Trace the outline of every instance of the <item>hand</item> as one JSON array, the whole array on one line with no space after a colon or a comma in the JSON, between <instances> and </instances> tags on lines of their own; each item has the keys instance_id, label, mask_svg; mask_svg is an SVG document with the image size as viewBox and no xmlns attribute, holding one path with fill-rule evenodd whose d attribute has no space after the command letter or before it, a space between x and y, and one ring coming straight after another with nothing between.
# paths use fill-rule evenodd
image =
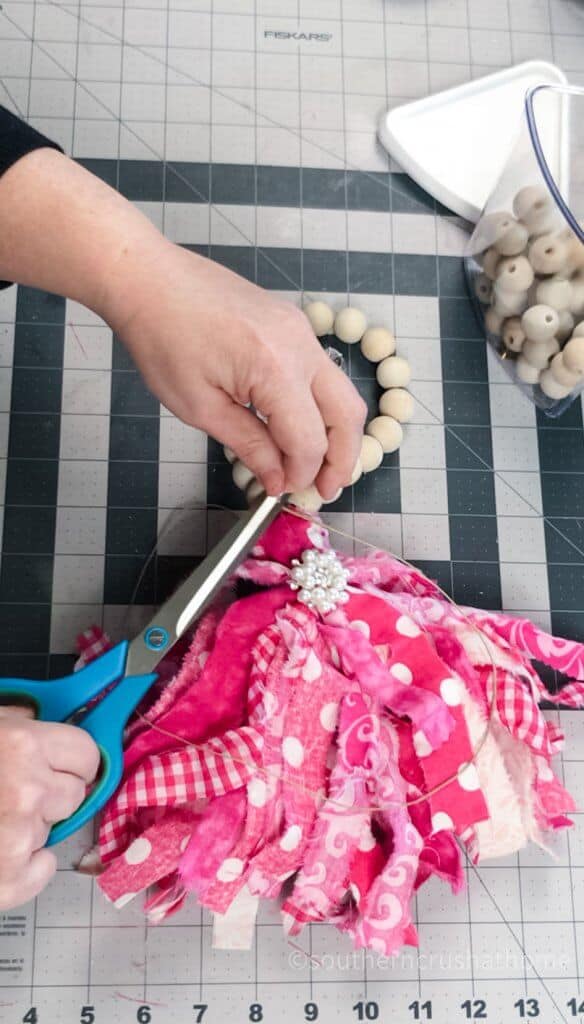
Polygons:
<instances>
[{"instance_id":1,"label":"hand","mask_svg":"<svg viewBox=\"0 0 584 1024\"><path fill-rule=\"evenodd\" d=\"M350 381L321 348L303 312L213 262L160 239L153 251L140 253L140 266L121 272L108 317L132 353L148 385L166 407L184 421L202 429L230 448L259 477L269 494L302 489L314 481L325 500L348 484L358 457L366 412L365 405ZM265 424L244 406L251 403L266 419Z\"/></svg>"},{"instance_id":2,"label":"hand","mask_svg":"<svg viewBox=\"0 0 584 1024\"><path fill-rule=\"evenodd\" d=\"M0 177L0 279L16 281L75 299L100 314L127 344L151 389L171 412L232 448L272 494L302 489L315 481L322 496L327 500L349 481L359 453L366 408L352 384L323 352L302 312L209 260L169 243L132 204L84 169L54 150L40 149L25 156ZM250 403L267 418L265 424L244 407Z\"/></svg>"},{"instance_id":3,"label":"hand","mask_svg":"<svg viewBox=\"0 0 584 1024\"><path fill-rule=\"evenodd\" d=\"M73 813L84 799L87 784L95 778L99 764L99 752L91 737L81 729L69 725L40 722L30 719L21 709L0 707L0 911L23 904L37 895L45 886L56 870L55 854L44 847L51 825Z\"/></svg>"}]
</instances>

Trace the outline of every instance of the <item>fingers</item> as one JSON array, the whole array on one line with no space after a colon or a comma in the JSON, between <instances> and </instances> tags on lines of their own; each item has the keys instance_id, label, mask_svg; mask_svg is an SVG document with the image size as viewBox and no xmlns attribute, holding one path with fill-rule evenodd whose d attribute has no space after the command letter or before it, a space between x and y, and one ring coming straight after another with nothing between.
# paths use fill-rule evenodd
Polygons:
<instances>
[{"instance_id":1,"label":"fingers","mask_svg":"<svg viewBox=\"0 0 584 1024\"><path fill-rule=\"evenodd\" d=\"M45 823L52 824L68 817L80 806L86 796L86 786L84 781L78 776L59 771L53 773L53 785L43 802L42 815Z\"/></svg>"},{"instance_id":2,"label":"fingers","mask_svg":"<svg viewBox=\"0 0 584 1024\"><path fill-rule=\"evenodd\" d=\"M285 480L285 491L301 490L313 482L320 468L327 449L327 436L324 422L310 387L310 379L302 381L264 381L253 395L253 402L267 415L269 432L282 454Z\"/></svg>"},{"instance_id":3,"label":"fingers","mask_svg":"<svg viewBox=\"0 0 584 1024\"><path fill-rule=\"evenodd\" d=\"M11 878L0 878L0 910L18 906L28 902L39 894L56 872L57 864L55 854L47 849L40 849L33 854L17 875Z\"/></svg>"},{"instance_id":4,"label":"fingers","mask_svg":"<svg viewBox=\"0 0 584 1024\"><path fill-rule=\"evenodd\" d=\"M29 894L25 896L27 901L37 895L48 883L55 873L57 868L57 860L56 856L52 851L43 848L35 852L30 859L26 873L24 882Z\"/></svg>"},{"instance_id":5,"label":"fingers","mask_svg":"<svg viewBox=\"0 0 584 1024\"><path fill-rule=\"evenodd\" d=\"M316 485L321 495L327 500L333 497L338 490L348 484L358 458L367 410L365 404L346 375L328 359L313 380L313 391L316 402L328 430L328 446L325 460L316 478Z\"/></svg>"},{"instance_id":6,"label":"fingers","mask_svg":"<svg viewBox=\"0 0 584 1024\"><path fill-rule=\"evenodd\" d=\"M94 775L99 762L99 751L90 736L76 727L30 720L18 713L0 716L0 874L0 910L23 904L38 894L49 880L56 868L55 856L43 848L52 822L69 816L84 799L86 784ZM58 764L69 764L73 770L70 774L52 769Z\"/></svg>"},{"instance_id":7,"label":"fingers","mask_svg":"<svg viewBox=\"0 0 584 1024\"><path fill-rule=\"evenodd\" d=\"M205 398L205 420L204 429L219 441L233 450L241 461L258 477L267 493L275 496L283 493L285 486L282 458L275 441L271 436L267 426L251 411L238 404L221 390L213 388L207 392Z\"/></svg>"},{"instance_id":8,"label":"fingers","mask_svg":"<svg viewBox=\"0 0 584 1024\"><path fill-rule=\"evenodd\" d=\"M90 735L82 729L68 724L52 723L43 723L43 729L39 736L42 742L44 752L50 767L56 772L68 773L77 777L87 783L92 782L97 773L100 762L100 756L99 749Z\"/></svg>"},{"instance_id":9,"label":"fingers","mask_svg":"<svg viewBox=\"0 0 584 1024\"><path fill-rule=\"evenodd\" d=\"M15 715L25 718L34 719L35 715L34 709L27 705L24 704L20 705L16 705L0 706L0 719L7 716L11 717Z\"/></svg>"},{"instance_id":10,"label":"fingers","mask_svg":"<svg viewBox=\"0 0 584 1024\"><path fill-rule=\"evenodd\" d=\"M32 838L31 845L31 852L41 850L45 845L50 832L51 824L38 818L35 823L34 827L31 834Z\"/></svg>"}]
</instances>

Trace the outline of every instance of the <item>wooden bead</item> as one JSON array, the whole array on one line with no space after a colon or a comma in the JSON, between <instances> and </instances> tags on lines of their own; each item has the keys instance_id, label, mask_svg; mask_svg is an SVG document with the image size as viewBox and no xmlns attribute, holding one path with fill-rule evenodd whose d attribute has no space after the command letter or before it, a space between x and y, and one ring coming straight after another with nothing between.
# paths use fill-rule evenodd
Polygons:
<instances>
[{"instance_id":1,"label":"wooden bead","mask_svg":"<svg viewBox=\"0 0 584 1024\"><path fill-rule=\"evenodd\" d=\"M336 314L334 322L334 333L338 339L348 344L353 344L359 341L363 336L367 327L367 321L363 312L355 307L346 307Z\"/></svg>"},{"instance_id":2,"label":"wooden bead","mask_svg":"<svg viewBox=\"0 0 584 1024\"><path fill-rule=\"evenodd\" d=\"M385 454L392 453L398 449L403 439L403 430L400 423L397 420L390 416L381 415L370 421L366 428L368 434L378 440Z\"/></svg>"},{"instance_id":3,"label":"wooden bead","mask_svg":"<svg viewBox=\"0 0 584 1024\"><path fill-rule=\"evenodd\" d=\"M365 434L362 439L360 455L360 460L364 473L370 472L376 469L380 466L383 459L383 449L381 444L375 437Z\"/></svg>"},{"instance_id":4,"label":"wooden bead","mask_svg":"<svg viewBox=\"0 0 584 1024\"><path fill-rule=\"evenodd\" d=\"M497 279L494 285L494 308L496 313L504 318L521 314L527 308L527 291L523 292L516 292L505 289Z\"/></svg>"},{"instance_id":5,"label":"wooden bead","mask_svg":"<svg viewBox=\"0 0 584 1024\"><path fill-rule=\"evenodd\" d=\"M235 485L241 490L245 490L254 478L254 474L244 463L237 459L232 466L232 478Z\"/></svg>"},{"instance_id":6,"label":"wooden bead","mask_svg":"<svg viewBox=\"0 0 584 1024\"><path fill-rule=\"evenodd\" d=\"M515 364L516 373L518 378L524 383L534 385L538 382L540 374L540 370L529 363L522 354L520 355Z\"/></svg>"},{"instance_id":7,"label":"wooden bead","mask_svg":"<svg viewBox=\"0 0 584 1024\"><path fill-rule=\"evenodd\" d=\"M497 269L497 285L501 288L507 291L518 292L526 292L533 282L534 278L534 273L531 265L525 256L515 256L501 260Z\"/></svg>"},{"instance_id":8,"label":"wooden bead","mask_svg":"<svg viewBox=\"0 0 584 1024\"><path fill-rule=\"evenodd\" d=\"M571 299L569 309L573 316L580 318L584 312L584 281L578 272L573 278L571 282Z\"/></svg>"},{"instance_id":9,"label":"wooden bead","mask_svg":"<svg viewBox=\"0 0 584 1024\"><path fill-rule=\"evenodd\" d=\"M540 304L531 307L524 312L521 321L522 328L529 339L542 342L554 337L559 325L559 317L556 311L552 307Z\"/></svg>"},{"instance_id":10,"label":"wooden bead","mask_svg":"<svg viewBox=\"0 0 584 1024\"><path fill-rule=\"evenodd\" d=\"M566 268L568 273L575 273L576 271L584 269L584 245L576 235L569 229L566 234L565 239L567 247L567 263Z\"/></svg>"},{"instance_id":11,"label":"wooden bead","mask_svg":"<svg viewBox=\"0 0 584 1024\"><path fill-rule=\"evenodd\" d=\"M491 247L482 254L480 261L484 274L492 281L494 281L496 277L496 270L501 258L500 253L495 249Z\"/></svg>"},{"instance_id":12,"label":"wooden bead","mask_svg":"<svg viewBox=\"0 0 584 1024\"><path fill-rule=\"evenodd\" d=\"M545 187L537 185L523 187L516 195L513 201L513 210L515 214L525 225L531 235L536 235L551 231L558 224L559 219L555 202Z\"/></svg>"},{"instance_id":13,"label":"wooden bead","mask_svg":"<svg viewBox=\"0 0 584 1024\"><path fill-rule=\"evenodd\" d=\"M403 357L395 356L390 356L378 364L376 374L377 380L381 387L385 388L396 387L407 387L411 378L411 371L408 363Z\"/></svg>"},{"instance_id":14,"label":"wooden bead","mask_svg":"<svg viewBox=\"0 0 584 1024\"><path fill-rule=\"evenodd\" d=\"M335 319L333 311L329 305L323 301L319 300L308 303L302 310L308 319L316 336L321 337L331 333Z\"/></svg>"},{"instance_id":15,"label":"wooden bead","mask_svg":"<svg viewBox=\"0 0 584 1024\"><path fill-rule=\"evenodd\" d=\"M261 483L257 478L253 478L247 487L245 494L248 504L250 505L265 492Z\"/></svg>"},{"instance_id":16,"label":"wooden bead","mask_svg":"<svg viewBox=\"0 0 584 1024\"><path fill-rule=\"evenodd\" d=\"M237 457L234 451L226 445L223 449L224 456L229 463L232 464L234 463Z\"/></svg>"},{"instance_id":17,"label":"wooden bead","mask_svg":"<svg viewBox=\"0 0 584 1024\"><path fill-rule=\"evenodd\" d=\"M395 338L391 332L385 328L381 327L370 327L365 332L361 340L361 350L364 357L373 362L377 363L394 354L396 349L396 343Z\"/></svg>"},{"instance_id":18,"label":"wooden bead","mask_svg":"<svg viewBox=\"0 0 584 1024\"><path fill-rule=\"evenodd\" d=\"M382 415L390 416L402 423L410 421L413 415L414 409L414 401L410 393L402 388L393 388L384 392L379 399L379 410Z\"/></svg>"},{"instance_id":19,"label":"wooden bead","mask_svg":"<svg viewBox=\"0 0 584 1024\"><path fill-rule=\"evenodd\" d=\"M582 380L582 375L569 371L566 367L564 362L563 353L559 352L553 358L550 365L550 369L557 382L562 385L573 388Z\"/></svg>"},{"instance_id":20,"label":"wooden bead","mask_svg":"<svg viewBox=\"0 0 584 1024\"><path fill-rule=\"evenodd\" d=\"M535 239L530 245L528 251L528 257L534 271L539 274L547 275L561 273L566 266L568 254L566 243L556 234L545 234Z\"/></svg>"},{"instance_id":21,"label":"wooden bead","mask_svg":"<svg viewBox=\"0 0 584 1024\"><path fill-rule=\"evenodd\" d=\"M516 221L512 214L501 210L494 213L488 213L478 221L476 228L475 241L477 241L479 248L486 249L490 246L493 247L500 253L499 245L512 228Z\"/></svg>"},{"instance_id":22,"label":"wooden bead","mask_svg":"<svg viewBox=\"0 0 584 1024\"><path fill-rule=\"evenodd\" d=\"M567 342L563 350L563 359L565 367L572 372L580 374L584 374L584 335L579 335L573 334L572 338Z\"/></svg>"},{"instance_id":23,"label":"wooden bead","mask_svg":"<svg viewBox=\"0 0 584 1024\"><path fill-rule=\"evenodd\" d=\"M556 275L538 283L536 290L536 303L549 305L559 312L569 310L572 300L572 294L573 290L570 281L557 275Z\"/></svg>"},{"instance_id":24,"label":"wooden bead","mask_svg":"<svg viewBox=\"0 0 584 1024\"><path fill-rule=\"evenodd\" d=\"M485 305L489 303L492 295L492 283L488 276L484 273L480 273L476 277L473 284L474 292L479 301Z\"/></svg>"},{"instance_id":25,"label":"wooden bead","mask_svg":"<svg viewBox=\"0 0 584 1024\"><path fill-rule=\"evenodd\" d=\"M521 352L523 357L534 367L541 370L548 366L551 358L559 351L559 342L554 338L541 342L537 342L529 339L524 342Z\"/></svg>"},{"instance_id":26,"label":"wooden bead","mask_svg":"<svg viewBox=\"0 0 584 1024\"><path fill-rule=\"evenodd\" d=\"M574 388L562 385L556 380L552 373L551 369L545 369L540 377L539 384L541 389L545 395L554 400L560 400L568 396Z\"/></svg>"},{"instance_id":27,"label":"wooden bead","mask_svg":"<svg viewBox=\"0 0 584 1024\"><path fill-rule=\"evenodd\" d=\"M529 236L527 228L519 222L512 219L502 220L499 229L500 233L494 244L496 249L501 255L508 256L512 256L520 254L525 248L527 244Z\"/></svg>"},{"instance_id":28,"label":"wooden bead","mask_svg":"<svg viewBox=\"0 0 584 1024\"><path fill-rule=\"evenodd\" d=\"M560 342L566 341L572 334L574 326L574 319L571 313L568 310L564 310L559 313L559 325L556 332L556 336Z\"/></svg>"},{"instance_id":29,"label":"wooden bead","mask_svg":"<svg viewBox=\"0 0 584 1024\"><path fill-rule=\"evenodd\" d=\"M521 326L521 321L519 317L512 317L505 321L502 330L502 337L504 345L508 350L516 353L520 352L526 339L526 335Z\"/></svg>"},{"instance_id":30,"label":"wooden bead","mask_svg":"<svg viewBox=\"0 0 584 1024\"><path fill-rule=\"evenodd\" d=\"M492 306L485 314L485 326L488 333L499 337L502 327L504 318L497 313Z\"/></svg>"},{"instance_id":31,"label":"wooden bead","mask_svg":"<svg viewBox=\"0 0 584 1024\"><path fill-rule=\"evenodd\" d=\"M315 513L319 511L323 504L323 500L315 485L313 484L303 490L295 492L289 496L289 502L305 512Z\"/></svg>"}]
</instances>

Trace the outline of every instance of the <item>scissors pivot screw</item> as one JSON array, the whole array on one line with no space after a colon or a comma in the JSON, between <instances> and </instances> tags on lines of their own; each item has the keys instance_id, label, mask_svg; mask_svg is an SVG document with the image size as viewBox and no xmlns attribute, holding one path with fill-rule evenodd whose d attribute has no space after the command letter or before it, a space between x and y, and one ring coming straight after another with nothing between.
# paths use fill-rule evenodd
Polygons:
<instances>
[{"instance_id":1,"label":"scissors pivot screw","mask_svg":"<svg viewBox=\"0 0 584 1024\"><path fill-rule=\"evenodd\" d=\"M162 650L168 642L169 634L164 628L155 626L148 629L145 635L145 642L147 647L151 650L155 651Z\"/></svg>"}]
</instances>

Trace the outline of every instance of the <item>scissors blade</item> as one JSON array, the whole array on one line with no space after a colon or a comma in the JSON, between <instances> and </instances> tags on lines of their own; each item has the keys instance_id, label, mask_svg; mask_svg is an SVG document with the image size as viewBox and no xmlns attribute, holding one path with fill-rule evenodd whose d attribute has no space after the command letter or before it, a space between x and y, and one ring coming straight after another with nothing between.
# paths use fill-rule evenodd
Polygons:
<instances>
[{"instance_id":1,"label":"scissors blade","mask_svg":"<svg viewBox=\"0 0 584 1024\"><path fill-rule=\"evenodd\" d=\"M140 634L136 636L129 646L126 672L127 676L151 673L176 642L209 605L226 579L244 559L257 540L283 507L282 499L269 496L264 496L246 512L159 610Z\"/></svg>"}]
</instances>

